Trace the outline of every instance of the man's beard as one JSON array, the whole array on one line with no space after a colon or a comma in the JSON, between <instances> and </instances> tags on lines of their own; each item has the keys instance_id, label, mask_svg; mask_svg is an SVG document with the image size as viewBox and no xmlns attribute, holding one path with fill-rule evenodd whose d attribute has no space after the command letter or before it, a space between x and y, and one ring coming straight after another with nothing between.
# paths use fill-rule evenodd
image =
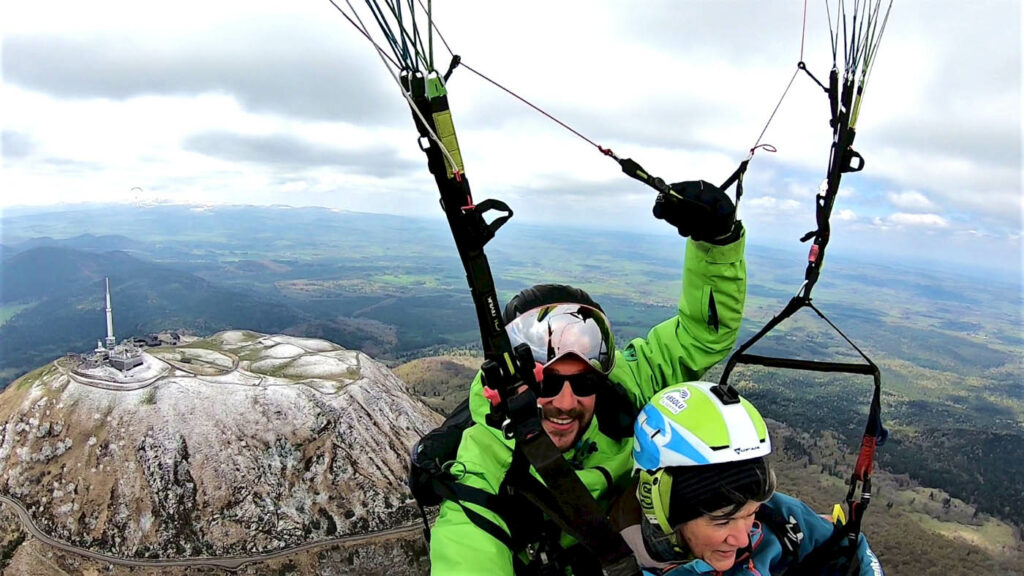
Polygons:
<instances>
[{"instance_id":1,"label":"man's beard","mask_svg":"<svg viewBox=\"0 0 1024 576\"><path fill-rule=\"evenodd\" d=\"M576 423L572 438L568 438L568 430L564 431L550 428L546 430L561 451L565 451L573 447L583 435L590 423L590 419L583 410L576 408L566 411L560 410L549 405L542 408L543 420L550 421L549 424L552 428L557 428L558 424L555 420L563 420L570 419Z\"/></svg>"}]
</instances>

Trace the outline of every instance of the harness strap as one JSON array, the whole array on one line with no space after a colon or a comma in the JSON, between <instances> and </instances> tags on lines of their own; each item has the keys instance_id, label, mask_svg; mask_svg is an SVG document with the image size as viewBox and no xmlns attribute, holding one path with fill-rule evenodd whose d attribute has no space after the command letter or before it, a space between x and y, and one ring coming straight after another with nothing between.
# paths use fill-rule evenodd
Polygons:
<instances>
[{"instance_id":1,"label":"harness strap","mask_svg":"<svg viewBox=\"0 0 1024 576\"><path fill-rule=\"evenodd\" d=\"M819 576L827 573L831 575L832 571L826 572L824 567L836 563L847 563L847 568L839 574L851 574L856 572L849 572L849 567L853 564L852 560L856 557L856 546L845 546L850 531L849 524L834 526L832 534L823 542L802 558L790 564L781 571L779 576Z\"/></svg>"},{"instance_id":2,"label":"harness strap","mask_svg":"<svg viewBox=\"0 0 1024 576\"><path fill-rule=\"evenodd\" d=\"M874 385L871 404L857 461L850 481L846 501L850 518L844 526L844 538L854 545L860 533L861 519L871 499L871 485L870 476L873 468L875 449L886 440L888 433L882 424L880 399L881 377L879 369L861 349L817 308L812 303L806 291L791 299L784 309L741 346L728 360L718 384L712 391L725 403L734 403L739 401L738 393L727 381L736 364L750 364L770 367L825 372L835 372L868 375L872 377ZM863 359L864 363L825 362L748 354L747 350L772 330L803 307L810 308L841 336ZM857 488L861 490L860 498L856 499Z\"/></svg>"},{"instance_id":3,"label":"harness strap","mask_svg":"<svg viewBox=\"0 0 1024 576\"><path fill-rule=\"evenodd\" d=\"M780 511L766 505L761 505L756 512L755 518L765 527L771 530L780 542L783 553L783 566L787 566L794 562L798 559L801 543L804 537L802 530L797 522L783 516Z\"/></svg>"},{"instance_id":4,"label":"harness strap","mask_svg":"<svg viewBox=\"0 0 1024 576\"><path fill-rule=\"evenodd\" d=\"M450 481L434 480L434 489L446 499L459 505L470 521L510 549L514 551L514 546L511 536L500 526L486 517L467 506L464 502L472 503L490 510L503 517L499 511L504 508L497 497L481 489ZM429 543L429 530L427 534Z\"/></svg>"},{"instance_id":5,"label":"harness strap","mask_svg":"<svg viewBox=\"0 0 1024 576\"><path fill-rule=\"evenodd\" d=\"M737 187L735 199L735 204L737 207L743 194L743 177L749 165L750 159L753 155L754 150L752 149L750 153L751 156L741 162L737 169L718 187L723 191L727 190L733 183L737 183Z\"/></svg>"},{"instance_id":6,"label":"harness strap","mask_svg":"<svg viewBox=\"0 0 1024 576\"><path fill-rule=\"evenodd\" d=\"M616 574L641 574L632 551L608 520L605 511L601 509L560 452L549 442L535 442L533 438L524 441L517 440L516 450L522 452L544 480L546 487L530 474L528 469L517 476L520 481L513 484L524 496L542 510L564 531L581 543L588 551L599 559L606 572L614 568Z\"/></svg>"},{"instance_id":7,"label":"harness strap","mask_svg":"<svg viewBox=\"0 0 1024 576\"><path fill-rule=\"evenodd\" d=\"M847 575L857 574L859 565L856 534L850 543L850 534L854 532L850 524L833 526L833 531L826 540L814 548L803 558L799 557L801 544L805 536L795 519L783 516L781 512L767 506L761 506L757 512L756 517L761 523L772 531L779 540L783 551L783 558L779 566L773 566L773 573L777 576L821 576L822 574ZM839 570L825 570L827 565L838 565Z\"/></svg>"}]
</instances>

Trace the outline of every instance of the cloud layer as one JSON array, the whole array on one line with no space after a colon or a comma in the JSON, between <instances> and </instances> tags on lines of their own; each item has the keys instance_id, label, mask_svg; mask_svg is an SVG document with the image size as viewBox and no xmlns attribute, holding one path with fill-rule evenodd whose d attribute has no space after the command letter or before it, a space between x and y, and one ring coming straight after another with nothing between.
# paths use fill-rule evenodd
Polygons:
<instances>
[{"instance_id":1,"label":"cloud layer","mask_svg":"<svg viewBox=\"0 0 1024 576\"><path fill-rule=\"evenodd\" d=\"M1 97L9 113L2 131L2 173L6 203L126 200L134 186L165 200L313 204L418 215L439 212L407 105L371 45L326 2L291 6L264 1L178 2L172 7L103 0L95 3L19 4L4 8ZM477 2L436 2L434 19L448 44L472 67L520 94L590 140L585 141L502 92L464 66L449 80L450 100L475 194L506 199L524 221L554 221L567 212L593 225L626 228L651 225L652 191L626 178L592 144L608 147L670 181L691 179L724 180L756 141L802 57L816 77L825 78L831 64L824 10L812 8L803 31L802 5L733 0L704 3L663 0L643 3L528 0L508 7L496 18L493 6ZM857 246L887 250L895 242L915 243L910 231L945 235L927 249L943 252L943 240L966 259L997 246L1021 257L1021 5L1015 0L972 4L969 18L937 0L895 4L862 111L856 146L868 162L863 173L846 175L833 219L847 226ZM741 211L752 233L767 241L790 242L814 226L814 197L825 171L830 137L827 100L810 78L800 72L760 141L776 145L778 153L758 152L748 173ZM435 59L442 72L450 57L435 34Z\"/></svg>"}]
</instances>

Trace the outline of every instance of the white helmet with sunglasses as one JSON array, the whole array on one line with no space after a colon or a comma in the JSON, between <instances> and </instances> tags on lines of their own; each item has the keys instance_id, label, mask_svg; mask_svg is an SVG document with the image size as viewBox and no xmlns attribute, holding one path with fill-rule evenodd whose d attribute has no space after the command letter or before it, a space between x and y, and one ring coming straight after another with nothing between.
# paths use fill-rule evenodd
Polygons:
<instances>
[{"instance_id":1,"label":"white helmet with sunglasses","mask_svg":"<svg viewBox=\"0 0 1024 576\"><path fill-rule=\"evenodd\" d=\"M535 362L535 374L540 385L538 395L542 397L555 396L561 389L564 381L568 381L575 395L587 396L595 393L614 365L615 354L614 341L609 322L598 304L584 291L569 286L548 284L534 286L521 292L509 302L505 309L506 330L513 346L523 343L529 345ZM594 370L570 377L559 377L556 386L545 386L544 369L560 359L572 355L587 363Z\"/></svg>"}]
</instances>

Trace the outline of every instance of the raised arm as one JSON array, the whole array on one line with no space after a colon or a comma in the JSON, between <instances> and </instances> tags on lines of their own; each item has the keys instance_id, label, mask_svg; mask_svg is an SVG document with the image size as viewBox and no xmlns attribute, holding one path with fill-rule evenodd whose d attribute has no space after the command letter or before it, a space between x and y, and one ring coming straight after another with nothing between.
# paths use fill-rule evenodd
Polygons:
<instances>
[{"instance_id":1,"label":"raised arm","mask_svg":"<svg viewBox=\"0 0 1024 576\"><path fill-rule=\"evenodd\" d=\"M727 356L737 340L746 296L745 235L741 224L737 222L736 238L723 245L688 239L683 271L682 290L676 316L656 325L645 338L634 339L617 357L613 378L619 381L634 381L639 395L635 400L638 406L645 404L657 391L668 385L699 379L707 369Z\"/></svg>"}]
</instances>

